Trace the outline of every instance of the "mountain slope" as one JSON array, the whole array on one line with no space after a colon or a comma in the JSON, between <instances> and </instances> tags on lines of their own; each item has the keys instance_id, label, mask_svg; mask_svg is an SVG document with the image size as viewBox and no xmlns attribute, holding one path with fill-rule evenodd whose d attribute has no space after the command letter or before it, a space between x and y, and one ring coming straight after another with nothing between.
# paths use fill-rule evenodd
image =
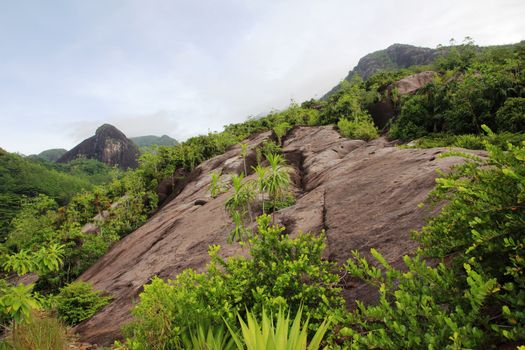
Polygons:
<instances>
[{"instance_id":1,"label":"mountain slope","mask_svg":"<svg viewBox=\"0 0 525 350\"><path fill-rule=\"evenodd\" d=\"M390 262L397 263L404 254L413 251L415 243L409 238L409 232L422 226L425 212L417 207L433 187L437 168L445 169L458 162L458 158L437 159L443 149L416 150L395 148L383 139L367 142L342 138L333 127L295 127L284 139L284 153L292 167L297 203L276 213L276 220L286 225L288 233L327 231L327 258L342 263L349 257L354 248L366 253L372 247L378 248ZM209 194L210 175L213 170L225 176L233 172L238 174L243 168L239 145L221 155L204 162L194 170L188 183L180 194L169 202L141 227L120 241L102 258L83 274L80 278L113 295L113 301L95 316L76 327L83 341L108 345L119 335L121 326L130 320L130 308L145 284L155 275L165 278L173 278L186 268L202 269L209 260L207 253L209 244L223 245L223 253L228 256L242 253L241 246L225 242L233 225L223 207L229 194L223 194L214 199ZM370 299L369 291L363 286L348 284L343 293L350 303L358 296L365 301ZM253 148L272 136L268 131L251 137L246 142L253 153ZM256 158L251 153L246 159Z\"/></svg>"},{"instance_id":2,"label":"mountain slope","mask_svg":"<svg viewBox=\"0 0 525 350\"><path fill-rule=\"evenodd\" d=\"M44 194L56 200L60 205L64 205L74 194L79 192L84 189L88 189L92 187L89 177L84 173L80 171L74 172L73 169L64 169L61 172L56 164L47 163L39 159L35 161L29 157L23 157L17 154L6 152L0 149L0 242L2 242L10 227L10 223L20 208L21 203L25 197L33 197L39 194ZM108 173L101 170L101 176L104 177Z\"/></svg>"},{"instance_id":3,"label":"mountain slope","mask_svg":"<svg viewBox=\"0 0 525 350\"><path fill-rule=\"evenodd\" d=\"M134 168L138 166L137 160L139 153L138 147L119 130L113 126L108 124L104 124L96 130L95 135L85 140L58 159L57 162L62 163L66 163L80 157L91 159L95 159L110 165L116 165L122 168Z\"/></svg>"}]
</instances>

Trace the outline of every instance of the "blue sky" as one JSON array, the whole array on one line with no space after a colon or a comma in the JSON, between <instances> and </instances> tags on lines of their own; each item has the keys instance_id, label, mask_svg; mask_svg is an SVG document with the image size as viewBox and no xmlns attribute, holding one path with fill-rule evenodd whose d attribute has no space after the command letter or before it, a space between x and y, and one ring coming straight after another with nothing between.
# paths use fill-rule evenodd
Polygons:
<instances>
[{"instance_id":1,"label":"blue sky","mask_svg":"<svg viewBox=\"0 0 525 350\"><path fill-rule=\"evenodd\" d=\"M0 0L0 148L28 154L59 147L68 149L93 134L96 127L105 122L112 123L129 136L152 134L167 134L178 139L221 129L223 125L244 120L248 116L287 106L291 99L298 101L321 96L344 77L363 55L398 42L431 47L446 43L453 37L459 40L469 35L480 45L513 43L525 39L525 2L521 0L479 1L425 1L279 0L206 0L202 1L160 0L48 0Z\"/></svg>"}]
</instances>

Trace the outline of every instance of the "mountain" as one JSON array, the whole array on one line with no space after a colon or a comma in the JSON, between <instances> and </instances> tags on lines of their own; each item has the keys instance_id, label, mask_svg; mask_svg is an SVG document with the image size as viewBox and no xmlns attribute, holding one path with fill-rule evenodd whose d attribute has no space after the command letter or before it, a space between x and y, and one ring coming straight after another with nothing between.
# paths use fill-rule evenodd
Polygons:
<instances>
[{"instance_id":1,"label":"mountain","mask_svg":"<svg viewBox=\"0 0 525 350\"><path fill-rule=\"evenodd\" d=\"M293 190L297 197L296 204L276 212L275 220L287 227L286 233L294 237L301 231L317 233L324 229L327 233L327 259L343 263L351 256L353 248L367 253L372 246L384 253L387 260L396 266L400 264L403 255L413 252L416 246L408 233L423 226L426 211L418 207L435 184L436 169L446 169L459 162L459 158L440 158L436 156L447 149L429 149L423 150L399 148L382 138L369 142L343 138L332 126L310 127L299 126L292 129L284 139L283 149L285 157L292 168ZM210 245L221 245L225 256L243 254L240 244L227 244L227 238L234 225L223 208L230 192L212 198L209 191L211 174L218 173L225 177L232 173L239 173L244 169L240 146L236 145L223 154L204 162L193 171L181 193L168 202L142 226L124 238L79 278L90 283L98 290L103 290L113 297L113 301L93 317L76 327L82 341L100 344L109 344L120 335L120 327L131 319L130 309L147 282L154 276L173 278L187 268L202 270L209 261L208 250ZM272 137L271 132L262 132L244 141L250 151L246 157L248 170L256 161L255 148ZM372 296L365 285L349 284L342 293L350 304L357 298L368 301ZM255 178L255 173L247 178Z\"/></svg>"},{"instance_id":2,"label":"mountain","mask_svg":"<svg viewBox=\"0 0 525 350\"><path fill-rule=\"evenodd\" d=\"M109 165L115 165L121 168L134 168L138 166L138 158L139 152L138 147L119 130L115 127L108 124L104 124L97 129L95 135L85 140L59 158L57 162L62 163L66 163L78 158L85 158L98 160Z\"/></svg>"},{"instance_id":3,"label":"mountain","mask_svg":"<svg viewBox=\"0 0 525 350\"><path fill-rule=\"evenodd\" d=\"M46 160L46 161L55 162L66 153L67 153L67 149L58 148L56 149L49 149L42 152L35 156L37 157Z\"/></svg>"},{"instance_id":4,"label":"mountain","mask_svg":"<svg viewBox=\"0 0 525 350\"><path fill-rule=\"evenodd\" d=\"M364 80L368 79L373 74L380 71L392 71L410 67L416 65L427 65L433 63L440 54L442 49L434 49L402 44L394 44L385 49L373 52L361 58L358 63L343 80L351 81L354 76L358 75ZM323 98L330 95L338 90L339 84L328 92Z\"/></svg>"},{"instance_id":5,"label":"mountain","mask_svg":"<svg viewBox=\"0 0 525 350\"><path fill-rule=\"evenodd\" d=\"M144 136L132 137L129 139L139 147L146 147L154 145L163 146L171 146L179 144L177 140L170 137L166 135L159 136L149 135Z\"/></svg>"}]
</instances>

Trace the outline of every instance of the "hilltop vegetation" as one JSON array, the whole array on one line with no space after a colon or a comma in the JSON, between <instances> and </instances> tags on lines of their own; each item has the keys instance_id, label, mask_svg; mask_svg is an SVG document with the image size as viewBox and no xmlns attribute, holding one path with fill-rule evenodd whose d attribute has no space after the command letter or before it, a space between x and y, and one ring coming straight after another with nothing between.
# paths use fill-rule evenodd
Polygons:
<instances>
[{"instance_id":1,"label":"hilltop vegetation","mask_svg":"<svg viewBox=\"0 0 525 350\"><path fill-rule=\"evenodd\" d=\"M469 42L449 48L430 66L424 67L436 72L435 80L416 92L397 99L395 91L387 97L381 88L422 69L414 66L399 70L377 72L364 81L358 75L343 83L324 100L310 100L264 117L226 126L224 131L195 137L177 145L153 147L141 155L138 169L130 170L102 185L87 187L57 169L8 154L0 155L4 168L0 174L17 174L4 181L6 200L20 201L19 195L27 194L35 198L25 200L10 226L6 225L7 242L0 247L0 263L4 274L35 272L40 277L35 287L12 286L0 279L0 312L7 324L12 318L21 323L31 318L29 309L38 305L61 310L63 319L80 321L68 307L58 307L54 296L61 290L86 295L99 306L98 297L83 288L67 287L81 273L108 250L112 244L139 226L156 210L158 204L157 187L167 179L174 188L203 161L219 154L255 133L272 130L277 143L263 146L277 152L288 130L297 125L335 125L344 136L369 140L379 135L369 111L371 106L382 99L391 98L398 113L389 126L388 137L407 141L424 137L442 145L461 142L463 147L488 149L489 157L481 158L464 155L468 161L449 175L443 175L431 197L433 203L446 203L440 214L415 235L422 247L413 258L404 257L405 269L400 270L389 265L379 252L373 250L374 263L356 253L343 268L323 260L324 238L306 234L291 240L265 215L259 218L257 234L247 242L252 257L224 260L218 257L219 247L210 247L211 263L203 273L188 270L169 283L156 278L146 287L134 312L137 321L128 327L126 346L131 349L157 349L180 348L202 330L211 339L229 339L229 331L237 335L243 326L237 319L264 318L265 311L298 313L309 320L309 335L331 322L323 343L334 348L488 348L506 343L525 341L525 277L523 228L525 224L525 146L522 142L525 125L525 43L481 50ZM357 310L346 312L337 282L342 273L369 284L378 290L379 301L371 305L360 304ZM234 221L237 214L242 225L251 214L250 196L241 190L244 182L241 175L232 186L234 194L242 194L230 212ZM96 169L85 182L92 185L100 174ZM82 231L84 226L94 223L96 233ZM438 260L436 266L425 263L429 256ZM273 211L278 202L270 195ZM51 178L61 181L53 188ZM267 187L260 195L271 194ZM268 157L267 149L259 151Z\"/></svg>"},{"instance_id":2,"label":"hilltop vegetation","mask_svg":"<svg viewBox=\"0 0 525 350\"><path fill-rule=\"evenodd\" d=\"M129 138L139 147L148 147L156 145L157 146L173 146L178 144L178 141L166 135L158 136L150 135L145 136L133 137Z\"/></svg>"},{"instance_id":3,"label":"hilltop vegetation","mask_svg":"<svg viewBox=\"0 0 525 350\"><path fill-rule=\"evenodd\" d=\"M50 149L43 151L37 155L35 156L37 157L50 162L54 162L56 161L68 151L65 149L59 148L57 149Z\"/></svg>"}]
</instances>

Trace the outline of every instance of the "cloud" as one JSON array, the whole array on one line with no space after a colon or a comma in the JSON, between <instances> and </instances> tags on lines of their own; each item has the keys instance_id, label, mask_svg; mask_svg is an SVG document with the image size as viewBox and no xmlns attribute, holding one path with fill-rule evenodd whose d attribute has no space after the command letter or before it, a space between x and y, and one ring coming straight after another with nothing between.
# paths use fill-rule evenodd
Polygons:
<instances>
[{"instance_id":1,"label":"cloud","mask_svg":"<svg viewBox=\"0 0 525 350\"><path fill-rule=\"evenodd\" d=\"M1 130L2 146L12 150L36 152L50 145L71 147L83 138L89 137L100 124L107 122L114 124L130 136L165 133L180 139L210 130L220 130L222 126L274 108L283 108L293 99L298 101L321 96L343 78L363 55L397 42L431 47L447 43L452 36L459 40L468 35L483 45L515 42L524 39L525 25L521 15L525 10L523 0L481 1L456 1L450 0L419 2L411 0L386 1L318 0L232 0L174 1L164 0L112 2L74 0L52 8L40 1L31 1L23 6L17 2L2 5L0 13L0 38L4 44L0 48L0 120L11 125ZM28 128L35 129L31 134L45 133L22 143L28 133Z\"/></svg>"}]
</instances>

